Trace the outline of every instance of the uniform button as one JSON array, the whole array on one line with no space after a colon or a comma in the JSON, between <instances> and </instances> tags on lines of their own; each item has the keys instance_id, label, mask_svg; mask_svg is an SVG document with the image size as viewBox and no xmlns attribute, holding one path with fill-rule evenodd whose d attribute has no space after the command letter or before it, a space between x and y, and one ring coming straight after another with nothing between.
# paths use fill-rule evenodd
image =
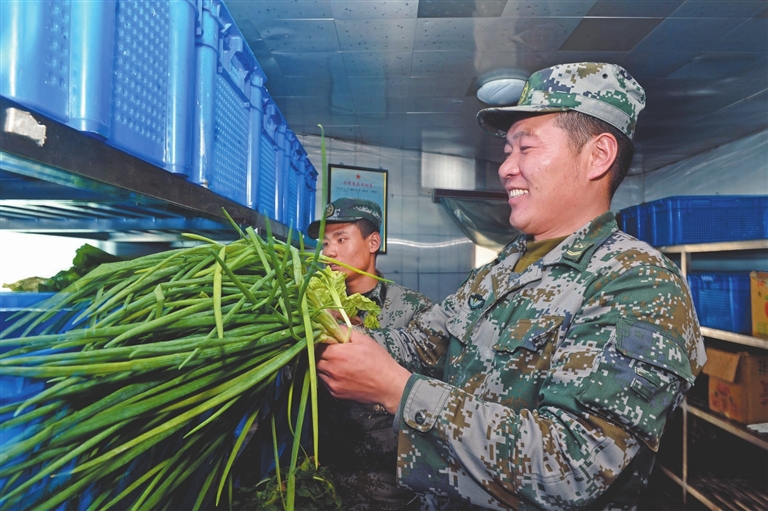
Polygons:
<instances>
[{"instance_id":1,"label":"uniform button","mask_svg":"<svg viewBox=\"0 0 768 511\"><path fill-rule=\"evenodd\" d=\"M415 415L414 419L416 423L420 425L424 424L424 423L426 419L426 414L424 410L419 410Z\"/></svg>"}]
</instances>

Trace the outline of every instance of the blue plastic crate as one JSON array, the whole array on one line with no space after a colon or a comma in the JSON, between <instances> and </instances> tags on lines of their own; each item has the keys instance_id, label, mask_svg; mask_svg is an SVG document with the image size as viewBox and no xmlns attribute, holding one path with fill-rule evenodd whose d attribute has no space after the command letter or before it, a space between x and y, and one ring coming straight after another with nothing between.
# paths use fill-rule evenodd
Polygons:
<instances>
[{"instance_id":1,"label":"blue plastic crate","mask_svg":"<svg viewBox=\"0 0 768 511\"><path fill-rule=\"evenodd\" d=\"M56 293L4 292L0 294L0 332L5 334L24 312L41 311L46 310L44 301L53 297ZM32 395L43 389L46 384L41 380L35 380L3 374L0 374L0 404L7 404ZM65 321L65 312L61 312L31 329L28 335L35 335L43 333L46 329L51 328L58 332L65 331L72 327L72 321ZM5 432L0 439L0 446L4 445L5 441L13 435ZM21 335L22 329L18 331L10 332L5 336L11 338ZM14 346L5 345L0 348L0 353L5 353L11 350ZM4 420L1 415L0 420Z\"/></svg>"},{"instance_id":2,"label":"blue plastic crate","mask_svg":"<svg viewBox=\"0 0 768 511\"><path fill-rule=\"evenodd\" d=\"M284 142L287 126L283 117L270 95L265 93L263 104L263 113L262 130L260 136L260 166L257 178L257 198L256 209L262 214L274 220L281 220L282 214L282 193L283 186L280 181L282 177L282 166L284 162Z\"/></svg>"},{"instance_id":3,"label":"blue plastic crate","mask_svg":"<svg viewBox=\"0 0 768 511\"><path fill-rule=\"evenodd\" d=\"M301 191L301 196L299 200L302 209L300 217L300 228L302 232L306 232L309 225L314 220L316 199L317 182L318 174L306 155L302 159L302 164L304 168L304 186Z\"/></svg>"},{"instance_id":4,"label":"blue plastic crate","mask_svg":"<svg viewBox=\"0 0 768 511\"><path fill-rule=\"evenodd\" d=\"M285 168L282 175L284 192L283 211L283 222L295 229L305 232L309 222L306 221L306 205L307 156L298 139L291 130L286 130L286 144L289 148L287 155Z\"/></svg>"},{"instance_id":5,"label":"blue plastic crate","mask_svg":"<svg viewBox=\"0 0 768 511\"><path fill-rule=\"evenodd\" d=\"M641 240L654 244L654 237L653 218L649 210L649 206L644 203L626 208L620 211L619 221L621 229L625 232Z\"/></svg>"},{"instance_id":6,"label":"blue plastic crate","mask_svg":"<svg viewBox=\"0 0 768 511\"><path fill-rule=\"evenodd\" d=\"M747 334L751 332L751 316L750 281L749 272L691 272L687 278L695 308L701 325L707 327L737 333Z\"/></svg>"},{"instance_id":7,"label":"blue plastic crate","mask_svg":"<svg viewBox=\"0 0 768 511\"><path fill-rule=\"evenodd\" d=\"M219 0L118 0L92 1L56 0L0 0L0 95L103 140L105 143L174 173L186 175L191 181L280 222L302 222L294 217L296 188L290 188L285 176L302 150L265 86L266 77L225 5Z\"/></svg>"},{"instance_id":8,"label":"blue plastic crate","mask_svg":"<svg viewBox=\"0 0 768 511\"><path fill-rule=\"evenodd\" d=\"M661 199L649 203L654 231L654 245L659 246L745 240L768 238L768 196L716 196L678 196Z\"/></svg>"},{"instance_id":9,"label":"blue plastic crate","mask_svg":"<svg viewBox=\"0 0 768 511\"><path fill-rule=\"evenodd\" d=\"M0 4L0 45L2 52L0 63L0 94L77 129L103 139L108 144L175 173L188 174L191 168L191 124L197 8L195 0L162 0L150 2L134 0L88 2L65 0L3 0Z\"/></svg>"},{"instance_id":10,"label":"blue plastic crate","mask_svg":"<svg viewBox=\"0 0 768 511\"><path fill-rule=\"evenodd\" d=\"M40 304L54 295L54 293L38 293L4 292L0 294L0 332L5 332L15 323L18 318L17 314L29 311L46 310ZM0 373L0 407L20 402L37 394L46 387L46 383L42 380L19 377ZM27 437L24 426L17 426L0 431L0 452L6 453L6 447L16 439L22 439ZM44 329L54 326L60 319L60 315L37 325L30 333L34 334L41 333ZM0 415L0 423L13 418L13 410ZM32 487L30 491L40 491L45 483L40 483ZM3 346L0 351L4 353L12 350L13 346ZM63 484L66 478L61 478L59 485ZM61 329L66 330L66 326Z\"/></svg>"},{"instance_id":11,"label":"blue plastic crate","mask_svg":"<svg viewBox=\"0 0 768 511\"><path fill-rule=\"evenodd\" d=\"M225 6L211 3L205 4L201 12L201 34L196 43L195 122L193 141L194 164L191 180L242 205L255 208L256 200L257 174L259 170L260 137L263 119L262 113L265 75Z\"/></svg>"},{"instance_id":12,"label":"blue plastic crate","mask_svg":"<svg viewBox=\"0 0 768 511\"><path fill-rule=\"evenodd\" d=\"M299 220L301 215L299 198L302 185L303 177L298 167L295 162L291 161L285 176L288 182L286 187L286 191L284 205L284 223L294 229L300 229Z\"/></svg>"}]
</instances>

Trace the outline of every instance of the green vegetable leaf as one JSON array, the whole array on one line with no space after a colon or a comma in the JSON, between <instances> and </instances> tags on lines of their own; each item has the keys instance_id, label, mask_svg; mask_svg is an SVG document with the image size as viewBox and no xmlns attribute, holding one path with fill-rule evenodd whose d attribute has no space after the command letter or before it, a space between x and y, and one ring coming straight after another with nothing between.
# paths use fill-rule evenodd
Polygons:
<instances>
[{"instance_id":1,"label":"green vegetable leaf","mask_svg":"<svg viewBox=\"0 0 768 511\"><path fill-rule=\"evenodd\" d=\"M346 274L327 267L316 272L310 280L308 287L308 291L316 303L322 307L332 309L337 309L331 289L336 292L341 300L342 307L347 316L352 317L358 316L360 312L367 312L364 323L367 328L379 328L378 317L381 309L377 304L366 297L358 293L347 296L345 282Z\"/></svg>"}]
</instances>

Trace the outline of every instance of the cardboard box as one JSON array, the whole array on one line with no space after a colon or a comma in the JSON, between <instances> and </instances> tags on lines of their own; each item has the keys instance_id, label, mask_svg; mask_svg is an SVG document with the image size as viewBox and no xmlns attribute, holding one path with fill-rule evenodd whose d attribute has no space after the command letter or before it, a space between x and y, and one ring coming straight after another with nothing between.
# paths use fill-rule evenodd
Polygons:
<instances>
[{"instance_id":1,"label":"cardboard box","mask_svg":"<svg viewBox=\"0 0 768 511\"><path fill-rule=\"evenodd\" d=\"M751 271L750 276L751 310L752 324L752 335L756 337L768 338L768 272L763 272Z\"/></svg>"},{"instance_id":2,"label":"cardboard box","mask_svg":"<svg viewBox=\"0 0 768 511\"><path fill-rule=\"evenodd\" d=\"M746 424L764 422L768 421L768 356L758 356L744 352L734 353L707 347L706 351L708 359L702 371L709 376L709 408L714 412L719 413L730 419Z\"/></svg>"}]
</instances>

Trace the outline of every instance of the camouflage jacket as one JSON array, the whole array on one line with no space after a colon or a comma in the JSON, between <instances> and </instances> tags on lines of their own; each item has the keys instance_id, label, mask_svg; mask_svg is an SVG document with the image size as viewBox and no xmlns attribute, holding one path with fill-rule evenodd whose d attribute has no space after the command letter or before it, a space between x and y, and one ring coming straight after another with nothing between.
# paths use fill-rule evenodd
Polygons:
<instances>
[{"instance_id":1,"label":"camouflage jacket","mask_svg":"<svg viewBox=\"0 0 768 511\"><path fill-rule=\"evenodd\" d=\"M512 270L527 246L523 236L509 244L492 263L473 271L457 292L417 315L409 328L369 332L415 374L409 380L393 425L399 436L397 480L410 489L449 496L455 504L451 509L632 509L647 481L666 420L691 385L705 362L704 342L685 281L675 266L655 249L618 230L612 212L601 215L521 273Z\"/></svg>"},{"instance_id":2,"label":"camouflage jacket","mask_svg":"<svg viewBox=\"0 0 768 511\"><path fill-rule=\"evenodd\" d=\"M393 416L381 407L334 399L324 390L320 395L320 462L330 468L336 490L342 499L344 511L383 510L409 510L432 509L421 502L427 496L418 496L413 492L397 486L396 477L397 436L392 429ZM382 327L394 328L407 326L415 313L431 304L430 300L421 293L393 283L386 283L379 281L374 289L364 295L382 307L378 319Z\"/></svg>"}]
</instances>

